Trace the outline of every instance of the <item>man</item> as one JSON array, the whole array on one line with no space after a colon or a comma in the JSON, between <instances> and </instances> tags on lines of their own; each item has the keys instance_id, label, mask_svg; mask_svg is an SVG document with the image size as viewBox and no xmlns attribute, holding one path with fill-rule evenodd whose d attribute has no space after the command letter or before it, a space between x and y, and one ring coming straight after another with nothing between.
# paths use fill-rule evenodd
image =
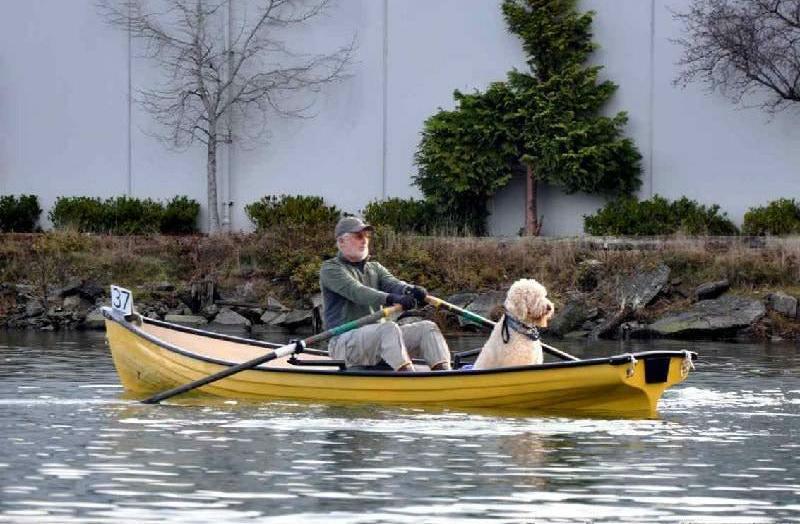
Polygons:
<instances>
[{"instance_id":1,"label":"man","mask_svg":"<svg viewBox=\"0 0 800 524\"><path fill-rule=\"evenodd\" d=\"M320 272L320 283L322 291L325 329L329 329L367 315L384 306L399 304L406 310L413 308L416 301L422 302L428 294L424 288L408 284L396 278L378 262L368 260L370 235L374 228L357 217L344 217L337 224L334 231L339 252L337 256L324 262ZM347 367L378 365L382 360L398 372L413 371L412 357L424 359L433 371L450 369L450 354L445 340L435 323L428 320L400 326L391 320L378 324L370 325L336 336L329 341L328 348L332 359L344 360Z\"/></svg>"}]
</instances>

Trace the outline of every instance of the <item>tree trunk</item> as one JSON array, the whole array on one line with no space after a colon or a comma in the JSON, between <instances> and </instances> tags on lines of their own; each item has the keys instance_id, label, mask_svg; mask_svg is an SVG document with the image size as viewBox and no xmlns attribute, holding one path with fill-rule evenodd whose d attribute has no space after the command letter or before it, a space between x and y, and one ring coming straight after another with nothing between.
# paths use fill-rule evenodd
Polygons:
<instances>
[{"instance_id":1,"label":"tree trunk","mask_svg":"<svg viewBox=\"0 0 800 524\"><path fill-rule=\"evenodd\" d=\"M542 224L538 217L537 200L537 180L534 171L531 166L527 166L527 174L526 178L527 184L526 211L525 234L529 236L539 236Z\"/></svg>"},{"instance_id":2,"label":"tree trunk","mask_svg":"<svg viewBox=\"0 0 800 524\"><path fill-rule=\"evenodd\" d=\"M207 192L208 196L209 226L209 233L217 233L220 229L220 224L217 191L217 145L216 134L209 137L207 146L208 150L207 165Z\"/></svg>"}]
</instances>

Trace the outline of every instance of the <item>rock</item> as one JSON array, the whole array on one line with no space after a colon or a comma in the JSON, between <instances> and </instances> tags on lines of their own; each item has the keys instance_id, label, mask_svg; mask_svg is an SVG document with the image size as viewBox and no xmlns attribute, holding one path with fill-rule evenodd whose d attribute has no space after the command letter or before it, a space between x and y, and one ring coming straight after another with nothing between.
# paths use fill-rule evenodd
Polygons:
<instances>
[{"instance_id":1,"label":"rock","mask_svg":"<svg viewBox=\"0 0 800 524\"><path fill-rule=\"evenodd\" d=\"M465 308L473 301L478 297L478 293L468 292L464 292L462 293L458 293L446 298L446 301L461 308Z\"/></svg>"},{"instance_id":2,"label":"rock","mask_svg":"<svg viewBox=\"0 0 800 524\"><path fill-rule=\"evenodd\" d=\"M275 311L287 312L291 310L276 299L272 297L267 297L267 303L265 309Z\"/></svg>"},{"instance_id":3,"label":"rock","mask_svg":"<svg viewBox=\"0 0 800 524\"><path fill-rule=\"evenodd\" d=\"M279 324L280 325L289 329L295 329L302 326L311 326L313 317L311 310L293 310L286 314Z\"/></svg>"},{"instance_id":4,"label":"rock","mask_svg":"<svg viewBox=\"0 0 800 524\"><path fill-rule=\"evenodd\" d=\"M41 315L45 312L45 309L41 302L37 300L33 300L28 302L25 309L25 316L29 318L32 317L37 317Z\"/></svg>"},{"instance_id":5,"label":"rock","mask_svg":"<svg viewBox=\"0 0 800 524\"><path fill-rule=\"evenodd\" d=\"M154 288L155 291L162 292L171 292L176 290L175 285L171 283L164 281L166 282L161 282L156 284Z\"/></svg>"},{"instance_id":6,"label":"rock","mask_svg":"<svg viewBox=\"0 0 800 524\"><path fill-rule=\"evenodd\" d=\"M203 316L210 320L215 318L221 311L219 307L215 304L209 304L203 308L201 312Z\"/></svg>"},{"instance_id":7,"label":"rock","mask_svg":"<svg viewBox=\"0 0 800 524\"><path fill-rule=\"evenodd\" d=\"M167 322L186 325L204 325L208 323L205 317L193 315L180 315L170 314L165 316L164 320ZM87 319L88 322L88 316Z\"/></svg>"},{"instance_id":8,"label":"rock","mask_svg":"<svg viewBox=\"0 0 800 524\"><path fill-rule=\"evenodd\" d=\"M626 280L621 284L620 291L621 297L620 304L635 312L644 308L653 301L653 300L664 287L668 283L670 271L668 266L662 264L650 271L638 271L632 276Z\"/></svg>"},{"instance_id":9,"label":"rock","mask_svg":"<svg viewBox=\"0 0 800 524\"><path fill-rule=\"evenodd\" d=\"M286 314L277 311L267 310L260 316L260 321L265 324L272 324L273 320L279 319L282 321Z\"/></svg>"},{"instance_id":10,"label":"rock","mask_svg":"<svg viewBox=\"0 0 800 524\"><path fill-rule=\"evenodd\" d=\"M105 328L105 318L102 313L102 309L99 307L89 312L83 321L80 325L81 329L94 330L101 330Z\"/></svg>"},{"instance_id":11,"label":"rock","mask_svg":"<svg viewBox=\"0 0 800 524\"><path fill-rule=\"evenodd\" d=\"M591 259L580 262L577 268L576 282L578 289L584 292L590 292L597 288L598 285L602 278L603 266L602 262L594 259Z\"/></svg>"},{"instance_id":12,"label":"rock","mask_svg":"<svg viewBox=\"0 0 800 524\"><path fill-rule=\"evenodd\" d=\"M774 293L770 293L767 297L767 307L782 315L795 320L797 316L798 300L795 298L781 291Z\"/></svg>"},{"instance_id":13,"label":"rock","mask_svg":"<svg viewBox=\"0 0 800 524\"><path fill-rule=\"evenodd\" d=\"M501 310L502 305L506 295L506 291L496 291L478 295L465 309L486 318L497 320L500 315L498 314ZM459 323L461 326L472 325L479 325L471 321L459 317Z\"/></svg>"},{"instance_id":14,"label":"rock","mask_svg":"<svg viewBox=\"0 0 800 524\"><path fill-rule=\"evenodd\" d=\"M712 299L719 297L724 293L729 290L730 286L729 280L725 279L720 281L705 283L694 289L694 296L698 301Z\"/></svg>"},{"instance_id":15,"label":"rock","mask_svg":"<svg viewBox=\"0 0 800 524\"><path fill-rule=\"evenodd\" d=\"M93 308L95 302L91 301L91 302L87 300L80 295L72 295L64 298L62 305L63 309L67 311L81 311L86 312Z\"/></svg>"},{"instance_id":16,"label":"rock","mask_svg":"<svg viewBox=\"0 0 800 524\"><path fill-rule=\"evenodd\" d=\"M78 279L75 279L68 282L65 286L58 289L54 291L54 295L61 298L67 297L78 293L84 282Z\"/></svg>"},{"instance_id":17,"label":"rock","mask_svg":"<svg viewBox=\"0 0 800 524\"><path fill-rule=\"evenodd\" d=\"M85 280L78 289L78 295L85 300L93 305L97 299L106 295L110 291L91 280Z\"/></svg>"},{"instance_id":18,"label":"rock","mask_svg":"<svg viewBox=\"0 0 800 524\"><path fill-rule=\"evenodd\" d=\"M684 312L667 314L648 326L647 331L654 336L681 338L722 338L734 336L738 330L746 328L763 317L766 312L764 305L760 301L732 296L725 296L718 299L704 300L696 303L688 310Z\"/></svg>"},{"instance_id":19,"label":"rock","mask_svg":"<svg viewBox=\"0 0 800 524\"><path fill-rule=\"evenodd\" d=\"M246 318L227 308L222 308L213 320L213 324L240 326L250 326L251 322Z\"/></svg>"},{"instance_id":20,"label":"rock","mask_svg":"<svg viewBox=\"0 0 800 524\"><path fill-rule=\"evenodd\" d=\"M565 306L557 310L555 315L549 324L549 333L559 338L583 325L588 319L597 315L597 309L590 306L586 300L586 296L582 294L574 294L569 297Z\"/></svg>"}]
</instances>

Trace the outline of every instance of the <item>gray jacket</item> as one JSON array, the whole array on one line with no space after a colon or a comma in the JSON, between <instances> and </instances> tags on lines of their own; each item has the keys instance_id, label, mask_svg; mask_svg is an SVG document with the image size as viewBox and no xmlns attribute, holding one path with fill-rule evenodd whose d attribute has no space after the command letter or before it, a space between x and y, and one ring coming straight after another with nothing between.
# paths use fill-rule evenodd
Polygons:
<instances>
[{"instance_id":1,"label":"gray jacket","mask_svg":"<svg viewBox=\"0 0 800 524\"><path fill-rule=\"evenodd\" d=\"M395 277L383 266L379 262L368 260L353 264L340 254L323 262L320 272L320 285L322 293L324 316L324 326L326 330L373 313L383 306L389 293L403 294L408 285Z\"/></svg>"}]
</instances>

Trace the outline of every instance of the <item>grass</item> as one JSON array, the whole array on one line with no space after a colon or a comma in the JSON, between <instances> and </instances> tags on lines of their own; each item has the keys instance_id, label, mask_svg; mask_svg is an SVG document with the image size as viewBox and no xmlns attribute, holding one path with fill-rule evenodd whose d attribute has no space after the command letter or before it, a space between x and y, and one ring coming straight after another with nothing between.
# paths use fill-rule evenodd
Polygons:
<instances>
[{"instance_id":1,"label":"grass","mask_svg":"<svg viewBox=\"0 0 800 524\"><path fill-rule=\"evenodd\" d=\"M636 240L621 250L598 239L577 238L567 239L526 238L503 239L470 237L420 237L383 232L373 240L372 255L401 278L427 287L431 292L444 297L459 291L485 291L502 289L521 277L535 278L547 286L557 305L565 303L567 293L579 288L583 261L599 261L597 278L600 284L594 295L600 305L612 301L617 282L636 271L665 262L671 269L671 278L677 291L691 296L694 287L708 281L728 279L737 294L763 297L766 292L780 290L800 296L800 238L770 239L762 247L752 248L743 238L672 238L642 243ZM321 261L335 254L335 245L328 229L316 231L293 227L275 227L262 233L203 236L137 236L123 237L62 232L24 235L5 234L0 237L0 282L29 284L44 293L75 279L91 279L104 286L113 282L146 295L153 285L166 281L180 287L198 279L214 279L220 289L232 292L246 284L260 302L272 295L287 304L308 305L311 295L318 291L318 268Z\"/></svg>"}]
</instances>

